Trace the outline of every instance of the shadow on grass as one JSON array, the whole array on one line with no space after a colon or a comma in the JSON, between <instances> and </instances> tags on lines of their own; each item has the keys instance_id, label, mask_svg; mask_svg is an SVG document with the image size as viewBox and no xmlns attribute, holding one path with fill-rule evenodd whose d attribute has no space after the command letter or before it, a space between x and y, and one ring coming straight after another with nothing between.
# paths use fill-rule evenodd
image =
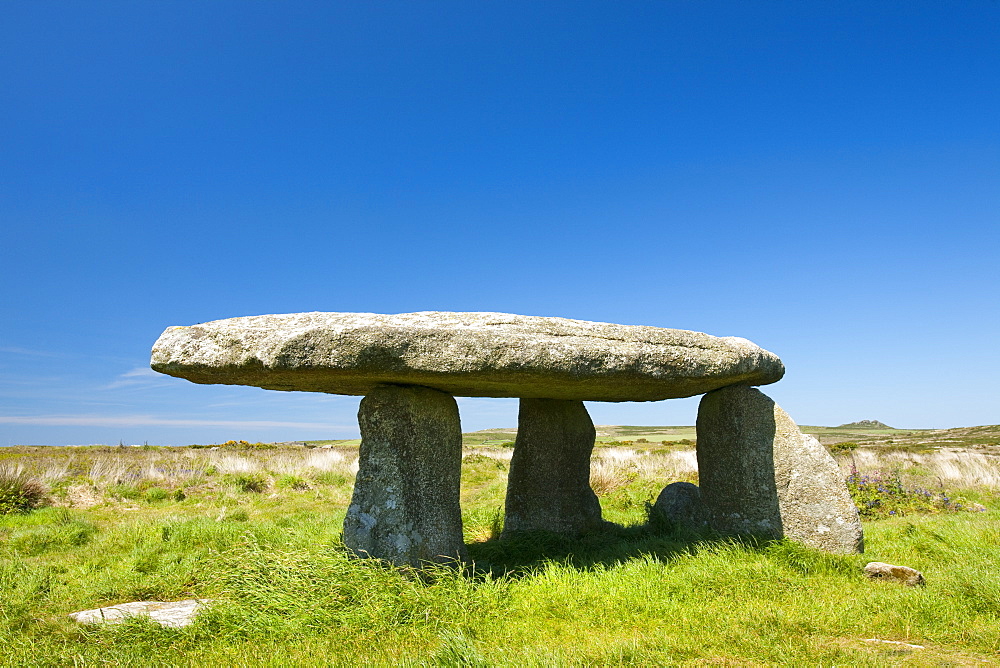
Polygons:
<instances>
[{"instance_id":1,"label":"shadow on grass","mask_svg":"<svg viewBox=\"0 0 1000 668\"><path fill-rule=\"evenodd\" d=\"M575 537L546 532L533 532L494 538L466 546L475 572L514 577L530 575L548 563L558 562L582 570L589 570L610 566L638 558L653 559L665 563L682 556L693 555L710 545L724 543L731 545L736 544L746 550L763 550L783 541L752 536L722 536L708 530L699 531L674 523L668 519L651 515L648 523L625 527L608 522L600 529Z\"/></svg>"}]
</instances>

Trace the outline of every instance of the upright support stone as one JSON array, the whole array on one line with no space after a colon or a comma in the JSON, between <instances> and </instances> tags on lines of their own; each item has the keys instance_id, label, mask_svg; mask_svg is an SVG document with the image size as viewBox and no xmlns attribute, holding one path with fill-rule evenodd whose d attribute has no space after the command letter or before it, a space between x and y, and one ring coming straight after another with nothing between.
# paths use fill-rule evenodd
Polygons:
<instances>
[{"instance_id":1,"label":"upright support stone","mask_svg":"<svg viewBox=\"0 0 1000 668\"><path fill-rule=\"evenodd\" d=\"M710 526L721 533L762 535L776 538L786 537L816 548L839 553L861 552L863 548L863 536L858 512L851 499L836 462L817 440L802 433L792 419L772 400L754 387L732 386L709 392L701 401L697 421L697 450L700 492Z\"/></svg>"},{"instance_id":2,"label":"upright support stone","mask_svg":"<svg viewBox=\"0 0 1000 668\"><path fill-rule=\"evenodd\" d=\"M358 556L380 558L398 565L418 565L430 561L446 561L465 557L459 496L462 452L462 437L457 404L451 395L424 386L378 386L361 401L358 416L362 438L358 472L352 498L344 524L344 544Z\"/></svg>"},{"instance_id":3,"label":"upright support stone","mask_svg":"<svg viewBox=\"0 0 1000 668\"><path fill-rule=\"evenodd\" d=\"M505 534L540 530L570 534L577 534L603 525L598 497L590 487L590 459L596 436L594 425L582 401L521 398L520 402L518 428L509 474L505 513Z\"/></svg>"}]
</instances>

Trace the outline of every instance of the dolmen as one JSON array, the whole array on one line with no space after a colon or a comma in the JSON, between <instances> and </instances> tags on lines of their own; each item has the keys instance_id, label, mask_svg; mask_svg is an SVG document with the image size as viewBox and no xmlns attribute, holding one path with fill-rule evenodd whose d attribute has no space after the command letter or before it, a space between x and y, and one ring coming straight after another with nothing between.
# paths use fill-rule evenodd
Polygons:
<instances>
[{"instance_id":1,"label":"dolmen","mask_svg":"<svg viewBox=\"0 0 1000 668\"><path fill-rule=\"evenodd\" d=\"M704 394L697 416L698 486L678 482L666 487L655 505L679 523L724 534L749 534L771 538L786 537L826 551L848 553L862 550L861 522L834 460L816 440L803 434L787 414L754 386L777 382L785 372L780 358L745 339L672 329L498 313L423 312L394 315L318 312L240 317L166 329L152 348L151 368L195 383L246 385L281 391L304 391L363 396L358 415L361 437L359 468L344 526L344 543L353 553L407 566L465 558L459 498L463 438L455 396L519 398L518 425L505 503L504 535L533 531L578 534L603 527L601 508L588 480L596 432L583 401L656 401Z\"/></svg>"}]
</instances>

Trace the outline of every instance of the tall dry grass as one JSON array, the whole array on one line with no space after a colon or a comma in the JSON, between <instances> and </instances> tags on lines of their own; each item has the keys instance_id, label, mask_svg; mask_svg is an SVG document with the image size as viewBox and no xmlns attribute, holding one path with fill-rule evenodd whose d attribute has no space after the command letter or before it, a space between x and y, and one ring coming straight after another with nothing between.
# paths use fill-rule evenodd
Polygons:
<instances>
[{"instance_id":1,"label":"tall dry grass","mask_svg":"<svg viewBox=\"0 0 1000 668\"><path fill-rule=\"evenodd\" d=\"M838 461L845 476L849 474L852 466L860 473L883 472L889 471L898 472L903 479L925 484L929 481L935 481L944 486L969 488L981 487L993 490L1000 489L1000 456L966 450L943 449L928 453L880 448L860 448L851 454L839 457Z\"/></svg>"},{"instance_id":2,"label":"tall dry grass","mask_svg":"<svg viewBox=\"0 0 1000 668\"><path fill-rule=\"evenodd\" d=\"M31 457L20 457L18 465L24 474L38 480L53 493L53 502L64 505L88 507L106 500L133 498L150 488L181 490L192 486L217 484L227 478L251 476L265 487L272 485L279 477L300 479L299 487L307 488L306 480L337 480L349 485L358 470L357 454L329 449L308 449L238 450L226 448L210 449L104 448L97 451L81 449Z\"/></svg>"},{"instance_id":3,"label":"tall dry grass","mask_svg":"<svg viewBox=\"0 0 1000 668\"><path fill-rule=\"evenodd\" d=\"M591 461L591 486L599 497L626 485L639 477L667 482L696 479L697 474L697 462L695 450L678 450L662 452L644 453L628 448L616 447L596 450Z\"/></svg>"}]
</instances>

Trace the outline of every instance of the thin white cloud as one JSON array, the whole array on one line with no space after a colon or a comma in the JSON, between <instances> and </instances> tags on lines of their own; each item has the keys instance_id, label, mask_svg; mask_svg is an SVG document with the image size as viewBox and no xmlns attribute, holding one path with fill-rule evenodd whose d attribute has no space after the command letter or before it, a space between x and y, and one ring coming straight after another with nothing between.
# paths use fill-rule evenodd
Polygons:
<instances>
[{"instance_id":1,"label":"thin white cloud","mask_svg":"<svg viewBox=\"0 0 1000 668\"><path fill-rule=\"evenodd\" d=\"M0 346L0 353L4 353L13 354L34 356L53 357L60 356L55 353L48 352L29 349L13 346Z\"/></svg>"},{"instance_id":2,"label":"thin white cloud","mask_svg":"<svg viewBox=\"0 0 1000 668\"><path fill-rule=\"evenodd\" d=\"M149 377L162 378L163 376L149 367L137 367L119 376L122 378Z\"/></svg>"},{"instance_id":3,"label":"thin white cloud","mask_svg":"<svg viewBox=\"0 0 1000 668\"><path fill-rule=\"evenodd\" d=\"M356 425L337 425L325 423L254 420L227 420L205 419L164 418L147 415L104 416L82 415L0 416L0 424L30 425L39 426L84 426L107 427L216 427L239 428L289 428L339 430L357 430Z\"/></svg>"},{"instance_id":4,"label":"thin white cloud","mask_svg":"<svg viewBox=\"0 0 1000 668\"><path fill-rule=\"evenodd\" d=\"M118 376L116 380L102 387L101 389L115 389L121 387L158 383L168 379L168 377L158 373L147 367L136 367Z\"/></svg>"}]
</instances>

